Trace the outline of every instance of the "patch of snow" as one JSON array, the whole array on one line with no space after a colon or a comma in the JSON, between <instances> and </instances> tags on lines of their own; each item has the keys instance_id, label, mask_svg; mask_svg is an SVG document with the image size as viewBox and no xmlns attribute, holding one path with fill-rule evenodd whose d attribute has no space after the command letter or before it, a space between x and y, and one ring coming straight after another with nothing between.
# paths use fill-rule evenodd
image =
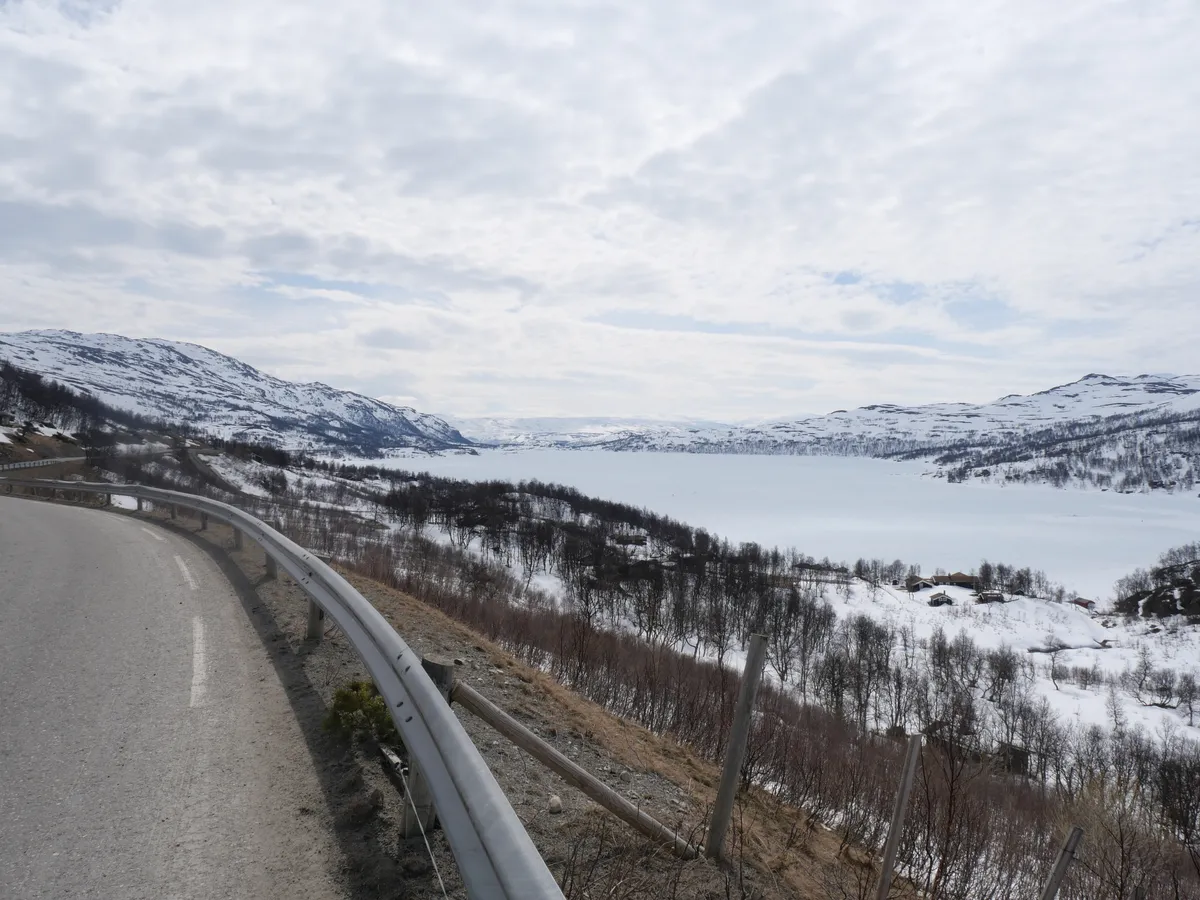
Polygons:
<instances>
[{"instance_id":1,"label":"patch of snow","mask_svg":"<svg viewBox=\"0 0 1200 900\"><path fill-rule=\"evenodd\" d=\"M529 578L529 586L555 599L560 603L565 590L564 583L560 577L544 572L538 572Z\"/></svg>"},{"instance_id":2,"label":"patch of snow","mask_svg":"<svg viewBox=\"0 0 1200 900\"><path fill-rule=\"evenodd\" d=\"M142 442L140 443L117 443L114 447L115 452L120 455L142 455L154 453L166 452L172 449L171 445L163 442Z\"/></svg>"}]
</instances>

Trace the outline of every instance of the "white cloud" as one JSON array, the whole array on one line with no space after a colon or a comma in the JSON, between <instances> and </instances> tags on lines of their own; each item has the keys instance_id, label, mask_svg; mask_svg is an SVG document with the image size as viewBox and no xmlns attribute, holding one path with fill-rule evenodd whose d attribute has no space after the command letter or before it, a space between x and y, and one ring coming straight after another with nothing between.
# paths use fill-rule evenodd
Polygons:
<instances>
[{"instance_id":1,"label":"white cloud","mask_svg":"<svg viewBox=\"0 0 1200 900\"><path fill-rule=\"evenodd\" d=\"M506 3L487 6L377 2L244 4L134 1L95 5L19 0L0 5L0 329L58 326L194 339L282 374L411 398L431 411L469 413L748 416L819 410L877 401L982 400L1099 371L1195 370L1194 336L1200 332L1200 70L1200 12L1193 2L770 3Z\"/></svg>"}]
</instances>

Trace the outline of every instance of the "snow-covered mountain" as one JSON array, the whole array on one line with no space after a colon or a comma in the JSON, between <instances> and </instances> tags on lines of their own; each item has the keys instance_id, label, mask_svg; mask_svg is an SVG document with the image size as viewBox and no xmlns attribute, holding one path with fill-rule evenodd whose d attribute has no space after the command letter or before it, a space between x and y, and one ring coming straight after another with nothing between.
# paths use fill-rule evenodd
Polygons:
<instances>
[{"instance_id":1,"label":"snow-covered mountain","mask_svg":"<svg viewBox=\"0 0 1200 900\"><path fill-rule=\"evenodd\" d=\"M1136 414L1200 414L1200 376L1144 375L1125 377L1091 374L1081 380L1030 395L1010 395L987 404L943 403L908 407L884 404L814 416L776 420L752 425L726 425L708 422L639 422L631 420L487 420L486 440L514 445L596 447L620 450L665 450L706 452L791 453L831 453L857 455L887 455L925 447L940 447L961 443L993 443L1048 428Z\"/></svg>"},{"instance_id":2,"label":"snow-covered mountain","mask_svg":"<svg viewBox=\"0 0 1200 900\"><path fill-rule=\"evenodd\" d=\"M238 360L194 344L155 339L134 339L112 334L81 334L57 329L0 334L0 357L93 396L111 406L166 421L184 422L221 437L307 450L338 449L371 453L398 447L434 451L469 447L471 442L440 418L318 383L298 384L272 377Z\"/></svg>"},{"instance_id":3,"label":"snow-covered mountain","mask_svg":"<svg viewBox=\"0 0 1200 900\"><path fill-rule=\"evenodd\" d=\"M1077 381L1030 395L1010 395L987 404L944 403L912 407L875 405L853 410L735 430L731 436L738 441L783 444L801 444L852 435L862 438L896 439L938 444L1001 438L1069 422L1093 421L1113 416L1152 412L1200 412L1200 376L1144 375L1124 378L1092 373Z\"/></svg>"},{"instance_id":4,"label":"snow-covered mountain","mask_svg":"<svg viewBox=\"0 0 1200 900\"><path fill-rule=\"evenodd\" d=\"M1150 490L1190 491L1200 480L1200 376L1146 375L1123 377L1091 374L1075 382L1030 395L1010 395L986 404L943 403L920 406L875 405L827 414L737 425L698 421L648 421L612 419L515 419L463 420L462 429L489 445L513 448L551 448L716 453L855 456L925 460L933 464L930 473L954 481L1033 482L1131 492Z\"/></svg>"}]
</instances>

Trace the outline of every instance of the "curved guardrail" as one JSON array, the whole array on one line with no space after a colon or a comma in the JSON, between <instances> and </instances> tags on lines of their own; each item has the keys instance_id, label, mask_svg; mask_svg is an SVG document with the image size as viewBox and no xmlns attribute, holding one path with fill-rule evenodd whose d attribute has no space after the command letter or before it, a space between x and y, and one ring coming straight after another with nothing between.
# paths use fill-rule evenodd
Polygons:
<instances>
[{"instance_id":1,"label":"curved guardrail","mask_svg":"<svg viewBox=\"0 0 1200 900\"><path fill-rule=\"evenodd\" d=\"M0 471L14 470L28 468L45 466L66 463L86 461L87 456L71 456L73 457L49 458L45 458L14 463L0 465Z\"/></svg>"},{"instance_id":2,"label":"curved guardrail","mask_svg":"<svg viewBox=\"0 0 1200 900\"><path fill-rule=\"evenodd\" d=\"M387 704L408 751L427 780L433 800L470 898L516 900L564 897L559 888L475 745L421 665L421 660L377 610L354 587L321 560L257 518L229 504L185 493L135 485L50 480L4 479L0 482L23 487L120 495L191 508L234 527L257 542L289 574L341 629L362 659Z\"/></svg>"}]
</instances>

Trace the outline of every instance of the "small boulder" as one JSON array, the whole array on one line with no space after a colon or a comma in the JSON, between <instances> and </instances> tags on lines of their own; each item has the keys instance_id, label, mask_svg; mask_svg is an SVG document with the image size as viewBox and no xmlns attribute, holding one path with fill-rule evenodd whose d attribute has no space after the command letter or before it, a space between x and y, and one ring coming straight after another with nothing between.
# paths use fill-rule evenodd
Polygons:
<instances>
[{"instance_id":1,"label":"small boulder","mask_svg":"<svg viewBox=\"0 0 1200 900\"><path fill-rule=\"evenodd\" d=\"M557 795L551 795L549 799L549 812L552 814L560 814L563 810L563 804L561 798Z\"/></svg>"},{"instance_id":2,"label":"small boulder","mask_svg":"<svg viewBox=\"0 0 1200 900\"><path fill-rule=\"evenodd\" d=\"M425 857L414 855L404 860L402 867L405 873L411 876L422 876L428 874L431 870L431 865L429 859Z\"/></svg>"}]
</instances>

